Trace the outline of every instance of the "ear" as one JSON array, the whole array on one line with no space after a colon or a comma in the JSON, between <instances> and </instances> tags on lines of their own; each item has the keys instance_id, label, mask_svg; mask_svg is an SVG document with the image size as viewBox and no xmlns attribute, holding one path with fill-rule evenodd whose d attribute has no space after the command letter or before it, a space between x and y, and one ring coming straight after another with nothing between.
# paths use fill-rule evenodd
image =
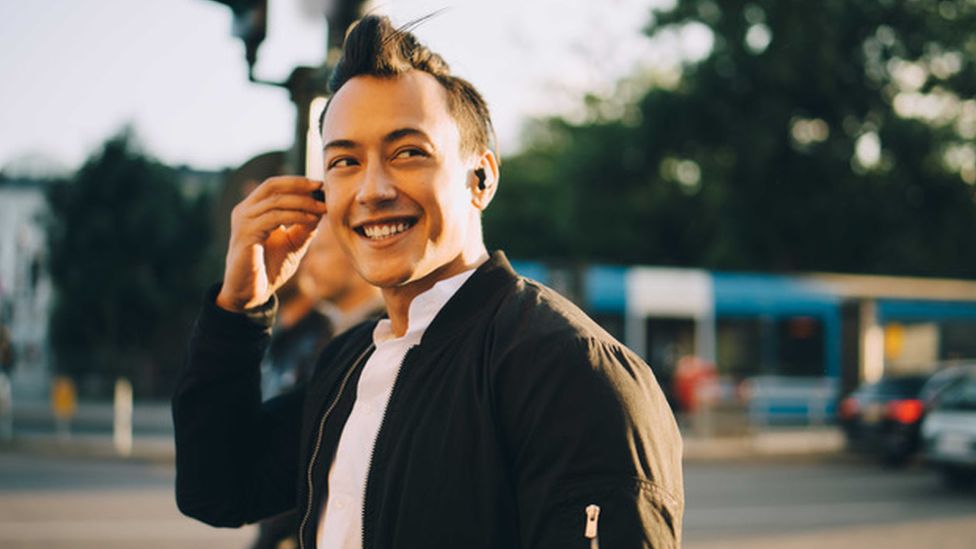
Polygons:
<instances>
[{"instance_id":1,"label":"ear","mask_svg":"<svg viewBox=\"0 0 976 549\"><path fill-rule=\"evenodd\" d=\"M470 172L470 187L472 194L472 203L477 209L484 211L490 203L494 196L497 189L499 177L499 168L496 156L491 150L486 150L478 157Z\"/></svg>"}]
</instances>

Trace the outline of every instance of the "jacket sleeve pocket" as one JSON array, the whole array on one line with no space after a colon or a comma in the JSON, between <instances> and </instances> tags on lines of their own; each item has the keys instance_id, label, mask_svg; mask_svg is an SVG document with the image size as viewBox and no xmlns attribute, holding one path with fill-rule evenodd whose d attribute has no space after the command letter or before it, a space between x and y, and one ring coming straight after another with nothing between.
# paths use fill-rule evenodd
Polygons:
<instances>
[{"instance_id":1,"label":"jacket sleeve pocket","mask_svg":"<svg viewBox=\"0 0 976 549\"><path fill-rule=\"evenodd\" d=\"M585 536L587 507L594 504L600 508L598 522L599 546L610 549L629 548L667 548L680 546L683 505L681 458L681 440L671 413L648 366L623 348L591 340L554 337L515 348L501 364L497 380L497 407L511 464L519 508L520 535L524 548L591 547L591 541Z\"/></svg>"},{"instance_id":2,"label":"jacket sleeve pocket","mask_svg":"<svg viewBox=\"0 0 976 549\"><path fill-rule=\"evenodd\" d=\"M600 547L611 548L675 548L680 546L680 532L676 521L678 511L668 495L663 493L651 483L636 479L605 479L587 479L568 488L561 501L553 506L551 511L537 518L538 538L531 546L540 548L573 547L588 549Z\"/></svg>"}]
</instances>

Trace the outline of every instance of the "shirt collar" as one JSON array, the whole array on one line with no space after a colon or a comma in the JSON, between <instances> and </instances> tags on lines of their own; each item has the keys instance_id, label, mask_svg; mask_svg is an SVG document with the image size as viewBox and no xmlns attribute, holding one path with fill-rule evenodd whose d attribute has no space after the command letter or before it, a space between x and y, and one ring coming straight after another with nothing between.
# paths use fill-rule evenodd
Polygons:
<instances>
[{"instance_id":1,"label":"shirt collar","mask_svg":"<svg viewBox=\"0 0 976 549\"><path fill-rule=\"evenodd\" d=\"M408 329L402 338L414 341L420 341L424 333L439 312L449 300L474 273L477 269L471 269L439 281L429 289L415 297L410 304L408 312ZM392 330L392 322L388 319L382 319L376 325L373 332L373 340L376 345L392 340L397 339Z\"/></svg>"}]
</instances>

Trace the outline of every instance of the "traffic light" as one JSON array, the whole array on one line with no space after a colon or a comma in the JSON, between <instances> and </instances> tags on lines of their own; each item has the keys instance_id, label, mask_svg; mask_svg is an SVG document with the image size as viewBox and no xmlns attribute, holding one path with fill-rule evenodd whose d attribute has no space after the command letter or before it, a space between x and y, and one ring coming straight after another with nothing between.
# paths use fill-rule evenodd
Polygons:
<instances>
[{"instance_id":1,"label":"traffic light","mask_svg":"<svg viewBox=\"0 0 976 549\"><path fill-rule=\"evenodd\" d=\"M266 37L267 15L267 0L211 0L230 7L233 13L233 34L244 42L245 48L245 54L248 65L249 76L253 74L253 68L256 62L258 48Z\"/></svg>"}]
</instances>

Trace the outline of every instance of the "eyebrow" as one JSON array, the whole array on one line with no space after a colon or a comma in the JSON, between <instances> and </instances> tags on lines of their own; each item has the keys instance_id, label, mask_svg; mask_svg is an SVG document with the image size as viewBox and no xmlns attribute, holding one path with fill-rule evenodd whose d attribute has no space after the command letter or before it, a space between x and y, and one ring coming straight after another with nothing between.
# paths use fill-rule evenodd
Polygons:
<instances>
[{"instance_id":1,"label":"eyebrow","mask_svg":"<svg viewBox=\"0 0 976 549\"><path fill-rule=\"evenodd\" d=\"M330 149L354 149L357 145L354 141L346 139L340 139L338 140L334 140L327 143L323 146L323 151L327 151Z\"/></svg>"},{"instance_id":2,"label":"eyebrow","mask_svg":"<svg viewBox=\"0 0 976 549\"><path fill-rule=\"evenodd\" d=\"M416 128L407 127L394 130L385 135L382 140L384 144L389 144L403 138L412 136L421 138L429 142L430 140L426 133ZM353 149L359 146L357 142L347 139L337 139L324 144L323 151L327 151L330 149Z\"/></svg>"},{"instance_id":3,"label":"eyebrow","mask_svg":"<svg viewBox=\"0 0 976 549\"><path fill-rule=\"evenodd\" d=\"M405 137L419 137L429 141L430 140L427 134L419 129L407 127L408 128L402 128L392 131L383 138L383 143L388 144Z\"/></svg>"}]
</instances>

